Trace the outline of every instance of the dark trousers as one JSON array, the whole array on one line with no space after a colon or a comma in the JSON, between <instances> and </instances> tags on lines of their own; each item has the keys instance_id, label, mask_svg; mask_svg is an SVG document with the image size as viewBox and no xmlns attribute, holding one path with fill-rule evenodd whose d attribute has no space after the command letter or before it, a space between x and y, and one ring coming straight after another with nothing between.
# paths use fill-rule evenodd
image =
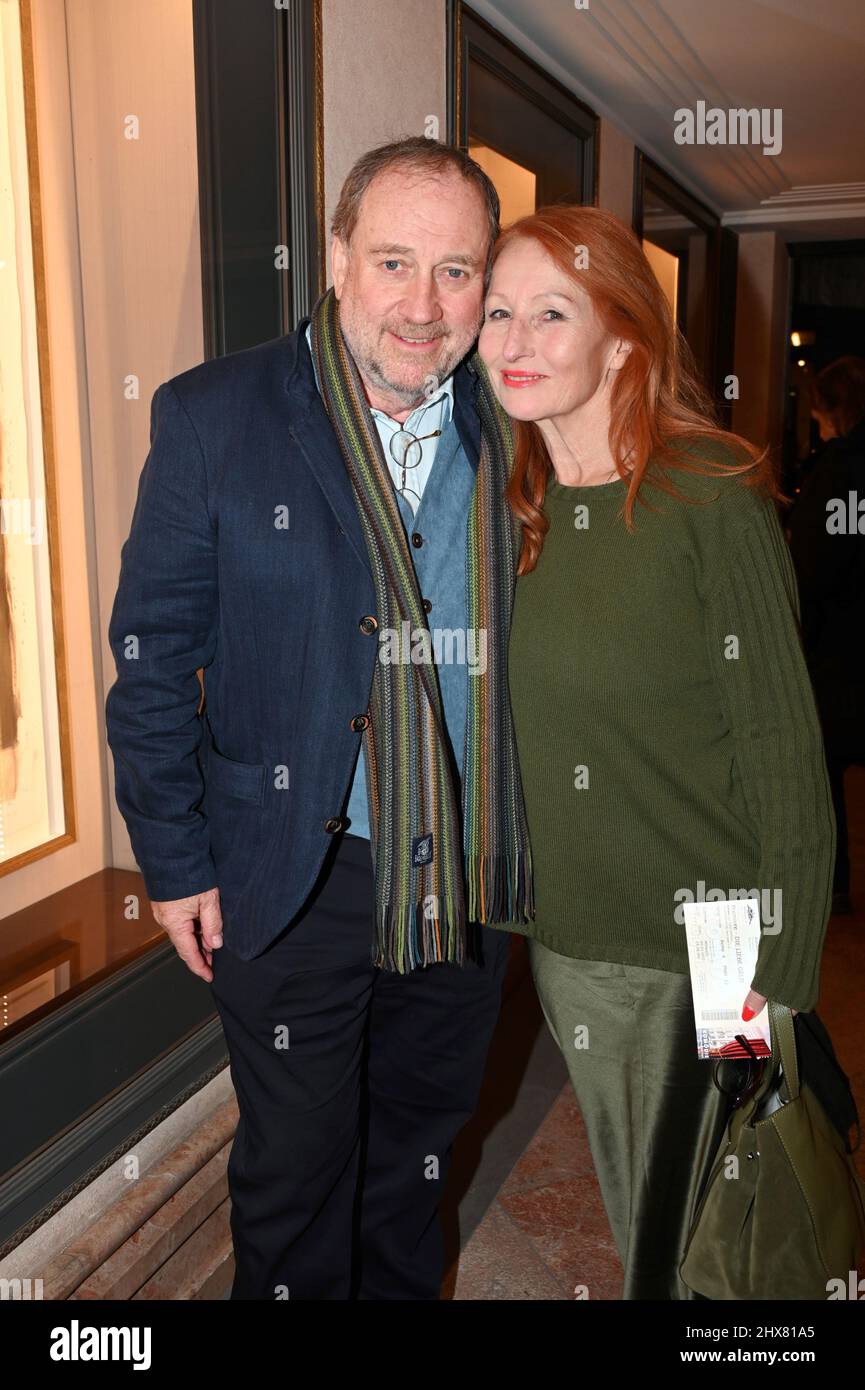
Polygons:
<instances>
[{"instance_id":1,"label":"dark trousers","mask_svg":"<svg viewBox=\"0 0 865 1390\"><path fill-rule=\"evenodd\" d=\"M498 1009L510 938L505 930L475 927L473 935L479 960L460 967L442 963L401 976L372 966L373 880L369 841L343 834L330 850L315 889L299 917L258 958L243 962L226 944L213 953L213 996L224 1027L240 1118L227 1169L236 1270L231 1299L438 1299L444 1270L438 1211L455 1136L474 1111Z\"/></svg>"}]
</instances>

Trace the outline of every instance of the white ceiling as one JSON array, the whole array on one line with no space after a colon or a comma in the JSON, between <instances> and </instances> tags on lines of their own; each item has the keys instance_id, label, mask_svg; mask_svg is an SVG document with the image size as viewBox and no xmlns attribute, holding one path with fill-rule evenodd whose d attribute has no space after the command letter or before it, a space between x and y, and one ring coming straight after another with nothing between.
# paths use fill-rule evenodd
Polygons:
<instances>
[{"instance_id":1,"label":"white ceiling","mask_svg":"<svg viewBox=\"0 0 865 1390\"><path fill-rule=\"evenodd\" d=\"M468 0L473 9L597 111L615 122L644 150L733 226L775 226L790 238L865 237L865 0L589 0L585 11L566 0ZM694 109L700 99L709 107L782 109L782 150L777 156L763 155L759 146L676 144L674 112L683 107Z\"/></svg>"}]
</instances>

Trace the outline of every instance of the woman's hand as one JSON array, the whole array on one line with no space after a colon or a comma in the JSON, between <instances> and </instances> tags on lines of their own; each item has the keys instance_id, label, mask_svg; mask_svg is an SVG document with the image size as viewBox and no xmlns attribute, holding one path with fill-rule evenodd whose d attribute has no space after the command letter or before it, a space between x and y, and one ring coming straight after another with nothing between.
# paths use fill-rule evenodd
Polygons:
<instances>
[{"instance_id":1,"label":"woman's hand","mask_svg":"<svg viewBox=\"0 0 865 1390\"><path fill-rule=\"evenodd\" d=\"M766 997L751 989L746 997L742 1012L742 1017L746 1022L753 1018L760 1012L767 1002ZM790 1010L794 1017L799 1011L795 1009Z\"/></svg>"}]
</instances>

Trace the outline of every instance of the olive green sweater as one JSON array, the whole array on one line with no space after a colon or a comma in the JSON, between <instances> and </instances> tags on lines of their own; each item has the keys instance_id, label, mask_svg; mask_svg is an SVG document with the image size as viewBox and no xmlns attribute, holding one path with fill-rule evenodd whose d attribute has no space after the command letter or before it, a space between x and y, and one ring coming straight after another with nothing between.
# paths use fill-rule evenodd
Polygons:
<instances>
[{"instance_id":1,"label":"olive green sweater","mask_svg":"<svg viewBox=\"0 0 865 1390\"><path fill-rule=\"evenodd\" d=\"M835 829L820 729L799 639L797 585L773 504L736 477L703 477L675 470L673 483L695 501L678 501L656 488L643 488L651 510L637 502L631 534L621 514L625 483L572 487L550 481L544 507L551 524L537 568L517 580L509 659L509 679L533 859L536 917L530 926L508 925L563 955L689 972L681 902L760 890L764 925L753 988L803 1012L817 1003L821 951L831 900ZM773 906L781 889L781 930L766 932Z\"/></svg>"}]
</instances>

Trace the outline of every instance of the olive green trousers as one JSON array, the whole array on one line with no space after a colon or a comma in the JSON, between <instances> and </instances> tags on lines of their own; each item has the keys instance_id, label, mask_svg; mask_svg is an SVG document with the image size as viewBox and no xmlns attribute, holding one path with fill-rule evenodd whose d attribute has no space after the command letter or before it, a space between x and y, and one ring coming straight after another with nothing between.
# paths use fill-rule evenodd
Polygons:
<instances>
[{"instance_id":1,"label":"olive green trousers","mask_svg":"<svg viewBox=\"0 0 865 1390\"><path fill-rule=\"evenodd\" d=\"M728 1102L712 1082L713 1062L698 1060L690 980L689 976L647 967L569 958L529 939L527 943L535 986L547 1023L564 1056L583 1118L609 1223L624 1269L623 1300L697 1299L677 1274L694 1213L728 1119Z\"/></svg>"}]
</instances>

